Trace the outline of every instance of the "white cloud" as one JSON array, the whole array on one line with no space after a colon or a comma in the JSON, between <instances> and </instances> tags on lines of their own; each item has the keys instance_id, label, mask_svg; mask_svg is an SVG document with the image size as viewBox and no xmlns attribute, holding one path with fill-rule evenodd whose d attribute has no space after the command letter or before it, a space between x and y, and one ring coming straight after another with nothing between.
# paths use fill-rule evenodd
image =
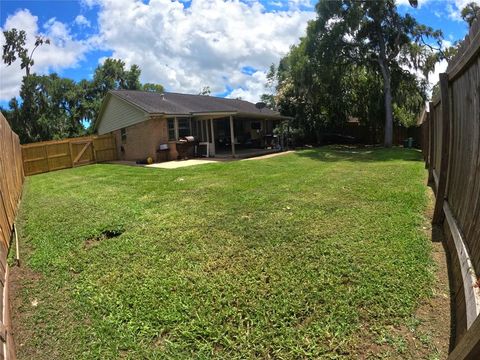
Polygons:
<instances>
[{"instance_id":1,"label":"white cloud","mask_svg":"<svg viewBox=\"0 0 480 360\"><path fill-rule=\"evenodd\" d=\"M162 0L152 0L147 4L132 0L101 0L98 21L100 31L99 38L104 49L113 51L113 57L123 59L128 65L137 64L142 68L142 81L162 83L168 90L174 91L196 93L205 86L210 86L213 93L224 92L227 87L235 89L231 96L256 101L262 92L265 81L264 73L271 63L277 62L304 33L307 21L315 16L314 12L297 10L266 12L264 7L256 0L247 4L237 1L207 0L192 0L188 8L178 1ZM259 71L251 75L243 74L240 70L247 65Z\"/></svg>"},{"instance_id":2,"label":"white cloud","mask_svg":"<svg viewBox=\"0 0 480 360\"><path fill-rule=\"evenodd\" d=\"M26 10L19 10L14 14L9 16L6 20L4 25L0 30L2 31L14 28L26 31L27 37L26 47L31 50L34 46L35 36L42 35L50 39L51 44L41 46L35 51L34 58L34 65L31 71L41 74L46 74L53 71L58 71L76 66L90 46L85 41L78 41L73 38L68 27L54 18L47 21L43 26L43 31L39 31L38 18ZM0 100L8 100L13 97L18 95L22 79L24 75L24 70L20 69L20 61L18 60L8 67L2 62L0 65ZM5 40L3 36L0 37L0 46L4 45Z\"/></svg>"},{"instance_id":3,"label":"white cloud","mask_svg":"<svg viewBox=\"0 0 480 360\"><path fill-rule=\"evenodd\" d=\"M446 60L442 60L442 61L437 63L435 66L434 72L429 74L428 79L430 86L431 87L432 87L439 82L439 74L441 73L445 73L448 65L448 63Z\"/></svg>"},{"instance_id":4,"label":"white cloud","mask_svg":"<svg viewBox=\"0 0 480 360\"><path fill-rule=\"evenodd\" d=\"M90 21L84 16L82 15L77 15L74 21L74 23L80 26L90 27L91 25Z\"/></svg>"},{"instance_id":5,"label":"white cloud","mask_svg":"<svg viewBox=\"0 0 480 360\"><path fill-rule=\"evenodd\" d=\"M239 97L256 102L264 91L265 74L271 63L276 63L305 32L307 22L315 17L315 12L304 8L311 6L311 0L281 0L289 10L268 12L260 2L253 0L248 2L215 0L192 0L185 5L185 1L153 0L146 4L138 0L82 0L82 5L90 8L97 7L99 32L85 40L76 40L67 25L53 18L42 24L26 9L9 16L2 30L14 27L26 30L30 49L36 35L41 33L52 39L52 45L41 46L36 52L34 71L41 74L76 66L88 50L95 49L112 51L112 57L124 60L128 65L137 64L142 70L141 81L160 83L171 91L196 93L205 86L210 86L213 93L222 93L231 88L233 92L229 97ZM1 80L0 100L5 100L17 95L23 74L17 62L9 68L0 64ZM89 20L79 14L74 21L75 25L89 26ZM257 70L252 74L244 74L241 69L247 66Z\"/></svg>"},{"instance_id":6,"label":"white cloud","mask_svg":"<svg viewBox=\"0 0 480 360\"><path fill-rule=\"evenodd\" d=\"M262 94L266 93L265 85L263 85L267 82L266 71L258 71L249 76L244 79L240 78L242 80L242 86L235 89L229 94L228 98L240 98L252 102L258 102Z\"/></svg>"}]
</instances>

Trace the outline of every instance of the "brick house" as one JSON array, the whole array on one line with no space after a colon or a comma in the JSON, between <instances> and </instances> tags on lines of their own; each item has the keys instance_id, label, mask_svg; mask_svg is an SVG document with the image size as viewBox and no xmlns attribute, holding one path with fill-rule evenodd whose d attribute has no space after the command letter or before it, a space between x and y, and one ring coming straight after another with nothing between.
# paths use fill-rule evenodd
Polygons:
<instances>
[{"instance_id":1,"label":"brick house","mask_svg":"<svg viewBox=\"0 0 480 360\"><path fill-rule=\"evenodd\" d=\"M280 150L279 141L274 134L274 128L289 118L267 108L242 100L221 98L209 96L174 93L159 93L125 90L109 91L103 101L95 127L99 135L113 133L117 142L118 160L136 160L151 157L156 161L177 159L176 141L181 138L192 135L198 140L204 156L223 157L245 157Z\"/></svg>"}]
</instances>

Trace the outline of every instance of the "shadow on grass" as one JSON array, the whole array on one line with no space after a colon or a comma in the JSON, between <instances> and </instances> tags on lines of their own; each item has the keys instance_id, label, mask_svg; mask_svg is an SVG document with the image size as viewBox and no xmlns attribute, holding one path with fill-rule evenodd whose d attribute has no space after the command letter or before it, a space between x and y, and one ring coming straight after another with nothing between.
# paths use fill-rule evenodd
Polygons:
<instances>
[{"instance_id":1,"label":"shadow on grass","mask_svg":"<svg viewBox=\"0 0 480 360\"><path fill-rule=\"evenodd\" d=\"M449 348L449 353L454 349L456 341L456 308L455 297L454 276L452 270L452 266L451 259L449 255L449 250L443 232L443 227L438 225L432 225L431 242L441 243L443 247L445 259L447 266L449 288L450 302L450 325Z\"/></svg>"},{"instance_id":2,"label":"shadow on grass","mask_svg":"<svg viewBox=\"0 0 480 360\"><path fill-rule=\"evenodd\" d=\"M305 149L295 152L296 156L308 158L325 162L349 161L354 162L372 162L397 160L406 161L423 161L420 150L414 149L406 149L398 147L394 147L389 149L381 147L365 147L357 146L335 145L330 145L324 147Z\"/></svg>"}]
</instances>

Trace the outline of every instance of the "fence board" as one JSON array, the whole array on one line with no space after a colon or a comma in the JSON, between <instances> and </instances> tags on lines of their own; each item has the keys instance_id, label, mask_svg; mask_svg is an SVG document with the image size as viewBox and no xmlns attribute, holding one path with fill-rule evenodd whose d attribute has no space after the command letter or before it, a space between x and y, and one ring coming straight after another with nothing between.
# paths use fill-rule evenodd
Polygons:
<instances>
[{"instance_id":1,"label":"fence board","mask_svg":"<svg viewBox=\"0 0 480 360\"><path fill-rule=\"evenodd\" d=\"M459 48L457 56L449 63L446 74L441 74L444 81L442 96L430 104L429 116L424 117L423 129L428 129L429 134L424 130L424 139L430 143L423 145L424 157L429 163L429 171L438 179L434 187L436 192L435 221L443 224L447 247L450 253L452 278L454 292L455 308L456 347L450 356L451 359L464 359L477 358L480 347L480 333L478 324L480 319L480 292L476 284L480 284L480 129L480 24L478 20L470 27L470 33ZM460 349L468 345L470 350ZM443 218L447 214L447 223Z\"/></svg>"},{"instance_id":2,"label":"fence board","mask_svg":"<svg viewBox=\"0 0 480 360\"><path fill-rule=\"evenodd\" d=\"M73 138L56 141L47 141L22 145L23 168L26 175L32 175L57 170L69 168L76 166L90 164L98 162L111 161L116 159L116 147L114 135L109 135Z\"/></svg>"},{"instance_id":3,"label":"fence board","mask_svg":"<svg viewBox=\"0 0 480 360\"><path fill-rule=\"evenodd\" d=\"M15 359L15 351L11 328L8 295L8 271L7 258L16 212L21 196L24 177L21 155L21 149L18 136L12 131L5 118L0 113L0 289L1 293L0 300L0 327L6 336L1 339L0 354L0 358L8 360Z\"/></svg>"}]
</instances>

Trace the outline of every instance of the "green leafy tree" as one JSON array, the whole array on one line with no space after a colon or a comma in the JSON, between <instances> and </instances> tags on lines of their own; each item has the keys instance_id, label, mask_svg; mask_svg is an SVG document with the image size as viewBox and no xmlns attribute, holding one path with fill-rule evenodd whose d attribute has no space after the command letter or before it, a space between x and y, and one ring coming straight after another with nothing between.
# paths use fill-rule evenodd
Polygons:
<instances>
[{"instance_id":1,"label":"green leafy tree","mask_svg":"<svg viewBox=\"0 0 480 360\"><path fill-rule=\"evenodd\" d=\"M210 86L204 86L200 92L199 91L198 95L210 96L211 95L211 91Z\"/></svg>"},{"instance_id":2,"label":"green leafy tree","mask_svg":"<svg viewBox=\"0 0 480 360\"><path fill-rule=\"evenodd\" d=\"M60 77L56 74L41 76L33 74L24 78L20 93L21 104L14 97L9 104L10 110L5 113L13 129L19 136L23 143L76 136L86 133L82 123L85 113L80 105L82 101L78 91L78 86L73 80Z\"/></svg>"},{"instance_id":3,"label":"green leafy tree","mask_svg":"<svg viewBox=\"0 0 480 360\"><path fill-rule=\"evenodd\" d=\"M467 22L470 27L471 27L474 21L479 19L480 17L480 6L474 2L470 2L462 9L461 14L462 19Z\"/></svg>"},{"instance_id":4,"label":"green leafy tree","mask_svg":"<svg viewBox=\"0 0 480 360\"><path fill-rule=\"evenodd\" d=\"M106 94L111 90L141 90L142 86L140 82L141 69L136 65L132 65L128 71L125 67L125 62L119 59L114 59L108 58L100 65L95 70L93 79L91 82L90 89L86 89L86 92L90 92L87 105L86 106L89 110L89 121L91 125L93 125L94 121L97 119L101 104ZM89 127L93 130L93 126Z\"/></svg>"},{"instance_id":5,"label":"green leafy tree","mask_svg":"<svg viewBox=\"0 0 480 360\"><path fill-rule=\"evenodd\" d=\"M265 87L268 92L269 93L266 93L262 94L260 100L265 103L267 107L273 110L277 110L277 108L276 99L274 94L276 86L276 76L277 70L275 66L275 64L271 64L271 65L268 72L267 73L267 84L266 82Z\"/></svg>"},{"instance_id":6,"label":"green leafy tree","mask_svg":"<svg viewBox=\"0 0 480 360\"><path fill-rule=\"evenodd\" d=\"M163 93L164 92L164 88L163 86L159 84L149 83L145 83L144 85L143 83L142 89L143 91L159 93Z\"/></svg>"},{"instance_id":7,"label":"green leafy tree","mask_svg":"<svg viewBox=\"0 0 480 360\"><path fill-rule=\"evenodd\" d=\"M10 65L18 59L21 61L21 69L25 69L26 76L30 75L31 68L34 64L33 56L36 49L43 44L50 44L50 40L42 36L37 36L33 48L29 54L28 50L26 47L26 33L23 29L19 31L14 28L3 32L5 39L5 45L3 45L3 53L2 58L5 64Z\"/></svg>"},{"instance_id":8,"label":"green leafy tree","mask_svg":"<svg viewBox=\"0 0 480 360\"><path fill-rule=\"evenodd\" d=\"M318 140L320 132L342 126L349 117L357 117L364 124L374 129L384 128L384 146L392 146L393 120L399 123L411 123L416 107L422 106L419 99L426 99L427 80L422 81L403 69L408 68L422 71L426 77L434 69L436 62L454 52L441 51L441 32L420 24L408 14L403 16L398 13L393 0L372 1L340 0L333 1L321 0L316 7L318 18L308 23L306 36L280 61L276 74L277 84L276 104L282 113L295 117L295 124L306 134L315 134ZM412 7L418 2L411 0Z\"/></svg>"},{"instance_id":9,"label":"green leafy tree","mask_svg":"<svg viewBox=\"0 0 480 360\"><path fill-rule=\"evenodd\" d=\"M121 89L140 90L163 92L163 87L158 84L141 84L140 79L141 70L136 64L127 69L123 61L115 59L108 59L102 64L98 66L91 81L85 79L78 82L53 74L42 76L31 73L31 68L34 64L33 55L36 48L43 44L48 44L49 40L38 36L34 47L29 56L25 46L26 38L25 31L12 30L4 32L5 40L3 59L6 64L10 65L18 59L22 61L21 66L27 73L23 78L19 98L12 98L7 109L1 109L14 130L20 137L22 143L64 138L82 135L92 131L93 127L85 128L88 123L92 125L97 116L104 97L108 91Z\"/></svg>"},{"instance_id":10,"label":"green leafy tree","mask_svg":"<svg viewBox=\"0 0 480 360\"><path fill-rule=\"evenodd\" d=\"M408 13L404 16L398 13L394 0L370 1L363 1L345 0L331 1L321 0L316 7L318 15L314 28L316 36L312 37L315 52L318 58L332 60L336 57L357 65L361 64L378 69L383 79L383 94L385 110L384 143L386 147L392 146L393 128L393 103L392 72L402 66L408 66L414 68L420 68L428 64L427 59L440 48L442 33L420 24ZM431 39L437 42L438 48L433 48L430 44ZM412 2L415 7L417 2Z\"/></svg>"}]
</instances>

